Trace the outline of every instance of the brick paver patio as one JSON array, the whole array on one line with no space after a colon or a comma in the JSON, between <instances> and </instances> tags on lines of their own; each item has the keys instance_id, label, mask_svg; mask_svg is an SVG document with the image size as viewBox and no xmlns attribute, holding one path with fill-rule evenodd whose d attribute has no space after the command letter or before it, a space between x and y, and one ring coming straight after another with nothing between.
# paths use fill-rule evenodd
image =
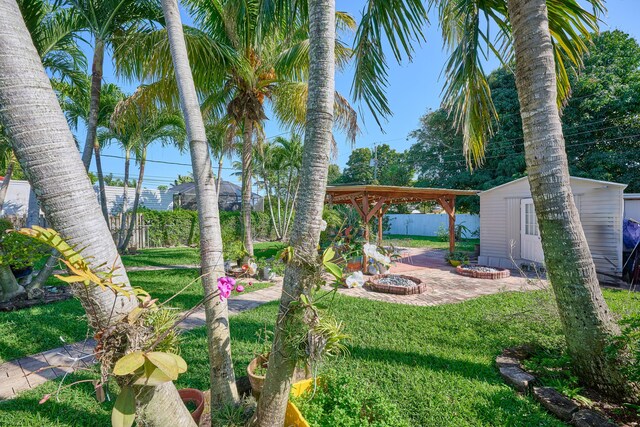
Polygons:
<instances>
[{"instance_id":1,"label":"brick paver patio","mask_svg":"<svg viewBox=\"0 0 640 427\"><path fill-rule=\"evenodd\" d=\"M523 291L540 289L546 285L546 281L537 280L529 281L524 277L513 271L510 278L493 280L472 278L459 275L444 259L445 251L419 248L412 248L405 251L406 256L397 262L390 268L389 273L394 273L413 276L423 280L427 285L427 290L421 294L411 295L397 295L375 292L362 288L340 289L340 293L350 296L395 303L424 306L430 306L448 303L455 303L485 295L493 294L504 291Z\"/></svg>"}]
</instances>

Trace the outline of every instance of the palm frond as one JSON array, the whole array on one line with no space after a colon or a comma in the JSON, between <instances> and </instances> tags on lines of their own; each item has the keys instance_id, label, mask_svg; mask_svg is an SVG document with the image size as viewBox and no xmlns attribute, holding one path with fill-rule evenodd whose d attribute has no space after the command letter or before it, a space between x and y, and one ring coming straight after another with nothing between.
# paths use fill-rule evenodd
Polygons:
<instances>
[{"instance_id":1,"label":"palm frond","mask_svg":"<svg viewBox=\"0 0 640 427\"><path fill-rule=\"evenodd\" d=\"M423 27L428 21L426 8L421 0L368 0L354 41L355 72L352 87L352 95L356 101L364 101L372 113L377 123L381 126L381 119L390 116L392 112L389 107L386 92L388 85L388 64L382 45L384 40L388 41L394 58L399 62L406 56L410 62L414 50L413 43L424 41Z\"/></svg>"}]
</instances>

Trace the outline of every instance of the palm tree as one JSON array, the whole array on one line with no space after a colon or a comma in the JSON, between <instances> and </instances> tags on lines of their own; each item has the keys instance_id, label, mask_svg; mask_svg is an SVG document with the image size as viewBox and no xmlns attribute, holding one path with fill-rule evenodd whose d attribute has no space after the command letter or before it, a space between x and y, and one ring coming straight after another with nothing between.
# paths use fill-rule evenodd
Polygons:
<instances>
[{"instance_id":1,"label":"palm tree","mask_svg":"<svg viewBox=\"0 0 640 427\"><path fill-rule=\"evenodd\" d=\"M217 279L224 275L224 262L222 252L222 243L215 180L213 176L205 127L190 65L177 0L162 0L162 4L167 30L176 82L178 86L180 101L185 120L191 155L198 208L200 236L201 269L205 300L205 308L210 366L211 400L212 413L225 404L235 404L238 400L238 395L231 356L227 303L215 297L217 289Z\"/></svg>"},{"instance_id":2,"label":"palm tree","mask_svg":"<svg viewBox=\"0 0 640 427\"><path fill-rule=\"evenodd\" d=\"M18 0L18 5L34 45L46 70L54 77L79 87L83 85L83 71L86 67L86 59L76 42L74 33L78 26L78 20L70 11L63 8L57 3L53 3L43 0ZM9 141L2 132L0 126L0 170L5 170L5 178L0 189L0 210L1 210L14 169L15 159L9 145Z\"/></svg>"},{"instance_id":3,"label":"palm tree","mask_svg":"<svg viewBox=\"0 0 640 427\"><path fill-rule=\"evenodd\" d=\"M90 97L90 104L86 139L82 153L83 164L88 171L90 165L97 133L105 50L118 43L118 40L126 39L126 35L136 31L142 30L144 26L160 19L161 14L156 2L152 0L60 0L65 4L78 20L78 30L88 32L93 39L93 52Z\"/></svg>"},{"instance_id":4,"label":"palm tree","mask_svg":"<svg viewBox=\"0 0 640 427\"><path fill-rule=\"evenodd\" d=\"M63 8L60 2L52 2L45 0L17 0L25 23L30 33L33 43L39 54L45 69L55 78L77 86L82 86L86 85L85 75L84 71L87 66L85 57L76 40L76 32L80 29L81 21L73 11L67 8Z\"/></svg>"},{"instance_id":5,"label":"palm tree","mask_svg":"<svg viewBox=\"0 0 640 427\"><path fill-rule=\"evenodd\" d=\"M440 18L446 42L451 49L452 55L446 67L447 85L445 95L464 137L465 153L470 164L482 162L486 137L490 132L495 113L479 56L484 41L507 64L515 52L515 74L523 126L525 154L528 176L541 235L546 267L555 295L574 371L584 383L613 396L630 397L634 392L620 371L621 362L607 354L606 348L619 329L601 293L595 269L571 190L568 167L559 109L570 93L566 66L579 67L592 31L597 29L597 16L583 9L575 0L511 0L492 2L470 1L439 1ZM514 50L500 49L490 42L480 23L482 15L492 20L499 30L498 41L513 40ZM596 12L602 11L601 0L591 0Z\"/></svg>"},{"instance_id":6,"label":"palm tree","mask_svg":"<svg viewBox=\"0 0 640 427\"><path fill-rule=\"evenodd\" d=\"M226 116L243 134L243 144L241 156L243 166L242 184L243 240L246 251L253 257L253 247L251 235L251 178L253 145L261 131L263 122L266 118L265 105L269 100L276 117L284 124L303 128L307 90L306 80L308 67L308 28L305 17L293 22L294 26L282 26L263 31L263 15L260 11L261 0L242 2L227 0L188 0L188 5L200 29L187 28L185 31L190 60L196 79L195 84L203 99L202 106L205 115ZM167 50L161 41L164 36L162 31L139 34L137 43L129 43L116 53L116 62L122 73L149 81L157 80L148 88L161 96L172 93L166 88L175 83L163 81L171 71L167 59ZM358 131L356 114L344 97L336 96L337 124L353 139ZM342 42L337 42L336 52L339 64L344 65L352 53ZM337 17L342 28L351 28L356 24L348 14L338 13Z\"/></svg>"},{"instance_id":7,"label":"palm tree","mask_svg":"<svg viewBox=\"0 0 640 427\"><path fill-rule=\"evenodd\" d=\"M115 132L106 132L101 138L106 139L111 137L117 139L119 135L124 135L125 145L132 147L138 161L139 171L134 199L128 226L126 224L127 213L123 205L123 227L120 231L119 236L118 248L120 252L126 251L136 223L136 214L139 204L143 186L147 152L148 146L155 142L160 142L164 145L169 144L174 144L182 151L185 147L186 138L182 116L176 111L159 109L155 104L148 105L142 104L136 92L130 97L121 101L116 107L111 117L111 127ZM125 180L124 197L127 198L127 184Z\"/></svg>"},{"instance_id":8,"label":"palm tree","mask_svg":"<svg viewBox=\"0 0 640 427\"><path fill-rule=\"evenodd\" d=\"M86 74L82 85L71 85L60 82L53 81L54 89L58 92L62 108L69 124L73 130L77 130L81 120L87 126L90 113L90 100L88 89L90 86L90 79ZM101 91L101 100L97 119L98 128L108 128L111 115L119 102L125 98L125 94L120 89L117 85L109 83L102 86ZM101 149L100 138L97 137L94 146L94 151L96 163L96 169L99 188L101 209L108 226L109 224L109 216L106 196L104 174L102 169L101 156Z\"/></svg>"},{"instance_id":9,"label":"palm tree","mask_svg":"<svg viewBox=\"0 0 640 427\"><path fill-rule=\"evenodd\" d=\"M112 266L118 269L113 281L130 290L128 278L100 211L95 195L85 169L77 152L75 142L24 22L15 0L0 0L0 44L3 48L0 53L0 120L10 140L15 154L37 194L48 221L69 243L83 249L83 254L95 269L104 271ZM110 290L74 284L73 289L85 309L90 324L96 332L122 319L138 305L136 298L114 293ZM179 425L190 426L194 424L188 411L182 402L173 383L169 382L156 388L139 409L150 426Z\"/></svg>"},{"instance_id":10,"label":"palm tree","mask_svg":"<svg viewBox=\"0 0 640 427\"><path fill-rule=\"evenodd\" d=\"M290 386L296 362L291 349L284 342L284 331L293 312L289 307L292 302L298 300L301 295L310 293L315 268L308 268L315 265L320 234L329 159L332 142L335 82L335 0L309 0L309 50L310 56L309 79L309 93L307 104L305 141L303 155L303 168L305 172L301 179L301 194L298 202L293 231L290 242L296 257L287 265L272 349L265 382L258 405L257 414L257 426L274 426L283 424Z\"/></svg>"},{"instance_id":11,"label":"palm tree","mask_svg":"<svg viewBox=\"0 0 640 427\"><path fill-rule=\"evenodd\" d=\"M5 134L1 124L0 127L0 171L4 171L3 181L0 187L0 212L2 211L7 192L13 173L15 162L15 158L11 149L8 138Z\"/></svg>"},{"instance_id":12,"label":"palm tree","mask_svg":"<svg viewBox=\"0 0 640 427\"><path fill-rule=\"evenodd\" d=\"M217 179L217 184L216 193L220 195L222 168L223 170L224 158L231 159L236 151L238 145L237 141L239 137L237 128L233 125L225 118L219 119L211 118L206 126L207 139L213 155L218 160Z\"/></svg>"}]
</instances>

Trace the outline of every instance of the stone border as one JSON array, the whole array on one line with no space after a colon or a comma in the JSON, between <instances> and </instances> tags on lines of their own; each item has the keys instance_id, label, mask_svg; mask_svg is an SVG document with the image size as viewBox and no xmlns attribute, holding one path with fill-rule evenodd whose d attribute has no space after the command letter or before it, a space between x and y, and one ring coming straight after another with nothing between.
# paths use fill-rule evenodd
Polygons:
<instances>
[{"instance_id":1,"label":"stone border","mask_svg":"<svg viewBox=\"0 0 640 427\"><path fill-rule=\"evenodd\" d=\"M378 292L399 295L410 295L419 294L427 290L427 284L415 277L401 274L392 274L412 281L417 285L409 287L381 284L377 282L380 279L388 275L389 274L379 274L372 277L366 282L366 285L371 291Z\"/></svg>"},{"instance_id":2,"label":"stone border","mask_svg":"<svg viewBox=\"0 0 640 427\"><path fill-rule=\"evenodd\" d=\"M506 269L496 269L499 271L491 272L485 272L468 269L464 269L464 265L456 266L456 272L463 276L482 279L489 279L493 280L505 278L510 277L510 270ZM484 267L486 266L476 265L480 267ZM495 268L493 267L487 267L488 268Z\"/></svg>"},{"instance_id":3,"label":"stone border","mask_svg":"<svg viewBox=\"0 0 640 427\"><path fill-rule=\"evenodd\" d=\"M583 408L553 388L549 387L536 386L537 382L536 377L522 368L522 366L517 358L509 356L506 349L502 355L496 357L495 361L502 377L505 381L519 392L525 394L532 394L537 401L550 412L562 421L567 422L576 427L616 427L616 424L610 421L605 417L599 413L589 409Z\"/></svg>"}]
</instances>

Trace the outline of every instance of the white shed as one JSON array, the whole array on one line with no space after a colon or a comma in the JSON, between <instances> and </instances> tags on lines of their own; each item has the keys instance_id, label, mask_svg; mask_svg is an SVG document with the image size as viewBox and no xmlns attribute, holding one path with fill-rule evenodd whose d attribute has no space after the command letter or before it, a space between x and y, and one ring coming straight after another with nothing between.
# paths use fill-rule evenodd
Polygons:
<instances>
[{"instance_id":1,"label":"white shed","mask_svg":"<svg viewBox=\"0 0 640 427\"><path fill-rule=\"evenodd\" d=\"M480 193L480 254L478 262L484 265L506 268L515 268L513 261L518 265L535 263L542 264L544 259L528 179L524 177ZM622 238L623 196L624 184L575 177L571 177L571 186L583 227L597 270L606 273L619 273L622 269Z\"/></svg>"}]
</instances>

